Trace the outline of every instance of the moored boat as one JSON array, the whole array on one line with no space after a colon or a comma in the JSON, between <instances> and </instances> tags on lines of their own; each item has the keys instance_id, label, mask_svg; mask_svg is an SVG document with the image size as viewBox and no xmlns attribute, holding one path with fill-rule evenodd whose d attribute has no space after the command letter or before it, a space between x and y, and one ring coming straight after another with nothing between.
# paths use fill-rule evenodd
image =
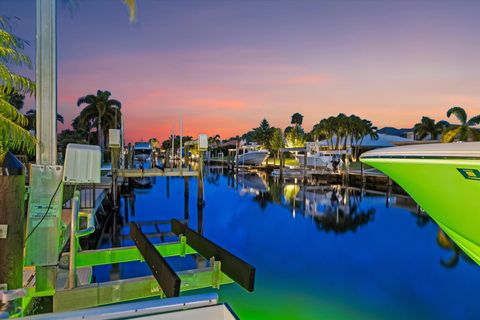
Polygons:
<instances>
[{"instance_id":1,"label":"moored boat","mask_svg":"<svg viewBox=\"0 0 480 320\"><path fill-rule=\"evenodd\" d=\"M342 163L340 153L331 151L332 152L327 152L307 153L307 167L322 168L328 169L330 170L334 170L339 167ZM304 154L296 154L295 157L302 166L305 163Z\"/></svg>"},{"instance_id":2,"label":"moored boat","mask_svg":"<svg viewBox=\"0 0 480 320\"><path fill-rule=\"evenodd\" d=\"M148 161L150 158L152 154L152 146L147 142L136 142L134 146L134 159L138 161Z\"/></svg>"},{"instance_id":3,"label":"moored boat","mask_svg":"<svg viewBox=\"0 0 480 320\"><path fill-rule=\"evenodd\" d=\"M376 168L389 176L403 188L449 236L453 240L475 261L480 265L480 209L478 205L478 198L480 194L480 142L466 142L468 143L428 144L394 147L374 150L364 153L361 157L361 161Z\"/></svg>"},{"instance_id":4,"label":"moored boat","mask_svg":"<svg viewBox=\"0 0 480 320\"><path fill-rule=\"evenodd\" d=\"M237 160L239 165L247 165L258 166L262 164L267 158L269 156L269 152L266 150L254 150L246 148L244 148L244 152L243 153L238 155Z\"/></svg>"}]
</instances>

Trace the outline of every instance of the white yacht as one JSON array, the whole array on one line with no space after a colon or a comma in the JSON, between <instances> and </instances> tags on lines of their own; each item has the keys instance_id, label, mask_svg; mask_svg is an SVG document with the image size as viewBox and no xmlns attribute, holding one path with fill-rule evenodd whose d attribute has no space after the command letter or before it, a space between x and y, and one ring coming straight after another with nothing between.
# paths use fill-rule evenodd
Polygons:
<instances>
[{"instance_id":1,"label":"white yacht","mask_svg":"<svg viewBox=\"0 0 480 320\"><path fill-rule=\"evenodd\" d=\"M242 153L237 156L236 158L238 162L239 165L244 165L259 166L267 159L269 155L269 151L260 149L256 145L252 145L250 146L245 146L241 147Z\"/></svg>"},{"instance_id":2,"label":"white yacht","mask_svg":"<svg viewBox=\"0 0 480 320\"><path fill-rule=\"evenodd\" d=\"M342 165L343 161L341 156L345 154L349 155L347 150L325 150L323 145L322 147L319 143L313 142L306 142L307 156L307 167L323 168L333 170ZM305 154L296 154L295 157L302 166L305 162Z\"/></svg>"}]
</instances>

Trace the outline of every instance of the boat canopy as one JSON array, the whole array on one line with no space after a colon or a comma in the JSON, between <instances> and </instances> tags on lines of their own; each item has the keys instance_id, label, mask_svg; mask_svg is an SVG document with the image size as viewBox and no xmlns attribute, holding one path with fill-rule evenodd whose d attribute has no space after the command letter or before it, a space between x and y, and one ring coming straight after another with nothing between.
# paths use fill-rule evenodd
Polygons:
<instances>
[{"instance_id":1,"label":"boat canopy","mask_svg":"<svg viewBox=\"0 0 480 320\"><path fill-rule=\"evenodd\" d=\"M364 154L360 157L364 159L369 158L480 158L480 142L465 142L467 143L458 142L456 143L445 143L423 144L412 145L378 149L369 151Z\"/></svg>"},{"instance_id":2,"label":"boat canopy","mask_svg":"<svg viewBox=\"0 0 480 320\"><path fill-rule=\"evenodd\" d=\"M134 149L137 150L143 150L147 149L151 150L152 148L150 143L146 142L136 142L134 146Z\"/></svg>"}]
</instances>

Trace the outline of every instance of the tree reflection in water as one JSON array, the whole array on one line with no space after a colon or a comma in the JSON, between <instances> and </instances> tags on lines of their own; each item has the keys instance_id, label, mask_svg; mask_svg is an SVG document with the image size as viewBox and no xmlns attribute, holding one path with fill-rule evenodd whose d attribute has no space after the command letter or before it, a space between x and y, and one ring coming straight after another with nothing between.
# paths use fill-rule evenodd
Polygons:
<instances>
[{"instance_id":1,"label":"tree reflection in water","mask_svg":"<svg viewBox=\"0 0 480 320\"><path fill-rule=\"evenodd\" d=\"M440 259L440 263L443 267L448 268L453 268L457 266L461 257L465 261L474 264L474 262L469 256L465 254L461 248L452 241L444 231L439 228L437 233L437 237L436 239L437 243L440 247L449 251L453 251L453 255L449 259L445 260L442 258Z\"/></svg>"},{"instance_id":2,"label":"tree reflection in water","mask_svg":"<svg viewBox=\"0 0 480 320\"><path fill-rule=\"evenodd\" d=\"M431 218L417 206L413 199L405 194L390 195L383 192L347 186L334 185L300 184L296 182L286 183L263 172L257 173L241 173L229 176L229 181L235 179L239 186L238 191L242 196L248 194L253 196L252 200L258 204L262 211L265 211L270 203L286 207L291 211L293 217L299 214L305 217L311 217L319 231L340 234L351 232L355 232L360 228L375 220L376 209L374 205L365 207L368 202L363 202L365 194L382 197L391 196L391 206L408 210L415 219L416 226L423 228L430 224ZM454 253L449 259L440 259L440 264L446 268L455 268L461 259L470 263L474 262L439 228L437 235L437 244L442 248ZM217 184L215 178L213 183Z\"/></svg>"}]
</instances>

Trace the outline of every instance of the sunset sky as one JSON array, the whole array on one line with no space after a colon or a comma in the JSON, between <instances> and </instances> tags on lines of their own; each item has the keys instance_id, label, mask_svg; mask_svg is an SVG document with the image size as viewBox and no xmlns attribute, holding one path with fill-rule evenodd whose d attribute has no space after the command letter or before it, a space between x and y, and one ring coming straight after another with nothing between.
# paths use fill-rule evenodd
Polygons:
<instances>
[{"instance_id":1,"label":"sunset sky","mask_svg":"<svg viewBox=\"0 0 480 320\"><path fill-rule=\"evenodd\" d=\"M243 133L257 125L264 116L272 126L284 128L289 125L291 113L299 112L304 115L304 127L308 130L321 119L342 112L368 118L377 126L411 127L424 115L440 120L445 118L446 109L454 105L464 106L470 115L480 114L480 1L270 1L168 1L138 0L138 23L129 25L127 9L120 0L78 0L70 7L60 0L58 7L58 109L67 121L60 129L67 127L80 110L76 105L78 97L101 90L108 90L123 103L127 141L146 140L151 137L166 138L174 125L177 133L179 118L184 120L184 134L218 133L224 138ZM0 15L21 18L12 25L14 34L32 42L26 53L35 61L35 0L0 0ZM28 99L23 111L34 107L34 99ZM34 71L21 71L34 78Z\"/></svg>"}]
</instances>

